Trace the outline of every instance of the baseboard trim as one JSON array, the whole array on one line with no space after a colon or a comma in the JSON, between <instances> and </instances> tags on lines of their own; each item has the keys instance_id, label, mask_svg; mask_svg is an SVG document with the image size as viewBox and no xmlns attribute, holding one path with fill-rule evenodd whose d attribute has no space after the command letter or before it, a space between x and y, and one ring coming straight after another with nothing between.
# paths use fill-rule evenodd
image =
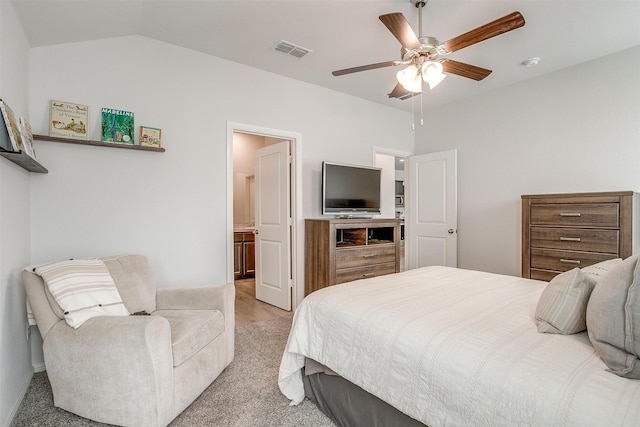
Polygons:
<instances>
[{"instance_id":1,"label":"baseboard trim","mask_svg":"<svg viewBox=\"0 0 640 427\"><path fill-rule=\"evenodd\" d=\"M27 377L22 389L17 398L3 425L5 427L9 427L18 411L19 408L26 394L28 388L33 377L34 372L31 372Z\"/></svg>"},{"instance_id":2,"label":"baseboard trim","mask_svg":"<svg viewBox=\"0 0 640 427\"><path fill-rule=\"evenodd\" d=\"M32 366L35 374L36 373L42 372L46 371L46 367L44 363L44 362L40 363L34 363Z\"/></svg>"}]
</instances>

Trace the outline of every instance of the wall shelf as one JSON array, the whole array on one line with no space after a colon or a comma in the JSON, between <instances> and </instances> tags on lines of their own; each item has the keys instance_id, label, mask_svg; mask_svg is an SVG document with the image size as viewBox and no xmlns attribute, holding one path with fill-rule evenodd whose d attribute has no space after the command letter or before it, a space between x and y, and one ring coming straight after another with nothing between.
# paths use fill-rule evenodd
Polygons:
<instances>
[{"instance_id":1,"label":"wall shelf","mask_svg":"<svg viewBox=\"0 0 640 427\"><path fill-rule=\"evenodd\" d=\"M31 172L48 174L48 170L39 163L34 159L25 153L21 151L16 152L3 150L0 149L0 156L4 157L16 164Z\"/></svg>"},{"instance_id":2,"label":"wall shelf","mask_svg":"<svg viewBox=\"0 0 640 427\"><path fill-rule=\"evenodd\" d=\"M103 147L118 148L159 152L165 152L165 149L161 147L152 147L137 145L114 143L91 140L83 140L42 135L37 135L33 134L33 140L48 141L84 145L99 146Z\"/></svg>"}]
</instances>

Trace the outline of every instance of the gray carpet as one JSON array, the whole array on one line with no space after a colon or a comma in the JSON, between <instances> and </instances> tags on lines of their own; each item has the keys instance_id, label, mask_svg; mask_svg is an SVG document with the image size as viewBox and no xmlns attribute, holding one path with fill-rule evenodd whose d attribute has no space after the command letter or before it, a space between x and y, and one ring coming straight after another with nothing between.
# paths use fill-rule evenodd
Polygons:
<instances>
[{"instance_id":1,"label":"gray carpet","mask_svg":"<svg viewBox=\"0 0 640 427\"><path fill-rule=\"evenodd\" d=\"M243 427L255 426L263 427L329 427L335 425L308 400L297 406L289 406L289 402L280 392L277 385L277 378L280 360L291 324L291 315L273 320L248 325L236 328L236 350L234 360L216 380L202 394L199 398L170 424L171 427L204 426ZM76 416L53 406L53 395L45 372L35 374L11 426L61 426L80 427L105 425Z\"/></svg>"}]
</instances>

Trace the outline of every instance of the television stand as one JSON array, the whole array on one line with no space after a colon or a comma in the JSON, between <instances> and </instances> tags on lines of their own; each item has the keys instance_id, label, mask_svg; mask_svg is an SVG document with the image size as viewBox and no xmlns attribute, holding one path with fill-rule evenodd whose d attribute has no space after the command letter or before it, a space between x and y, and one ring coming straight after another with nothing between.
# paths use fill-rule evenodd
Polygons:
<instances>
[{"instance_id":1,"label":"television stand","mask_svg":"<svg viewBox=\"0 0 640 427\"><path fill-rule=\"evenodd\" d=\"M305 295L322 288L333 285L360 279L400 272L400 219L342 218L333 219L305 219Z\"/></svg>"}]
</instances>

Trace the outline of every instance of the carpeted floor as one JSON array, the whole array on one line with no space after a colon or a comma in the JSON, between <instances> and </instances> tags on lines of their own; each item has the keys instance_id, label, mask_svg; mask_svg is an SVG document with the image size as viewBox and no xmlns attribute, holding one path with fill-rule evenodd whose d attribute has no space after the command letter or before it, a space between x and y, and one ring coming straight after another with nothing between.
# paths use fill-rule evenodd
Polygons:
<instances>
[{"instance_id":1,"label":"carpeted floor","mask_svg":"<svg viewBox=\"0 0 640 427\"><path fill-rule=\"evenodd\" d=\"M236 328L236 348L234 360L203 394L170 424L171 427L211 426L238 427L329 427L335 425L308 400L297 406L289 406L289 402L280 392L277 385L277 378L280 361L291 325L291 315L275 319ZM55 426L83 427L104 425L77 416L53 406L53 397L45 372L35 374L11 426L36 426L40 427Z\"/></svg>"}]
</instances>

